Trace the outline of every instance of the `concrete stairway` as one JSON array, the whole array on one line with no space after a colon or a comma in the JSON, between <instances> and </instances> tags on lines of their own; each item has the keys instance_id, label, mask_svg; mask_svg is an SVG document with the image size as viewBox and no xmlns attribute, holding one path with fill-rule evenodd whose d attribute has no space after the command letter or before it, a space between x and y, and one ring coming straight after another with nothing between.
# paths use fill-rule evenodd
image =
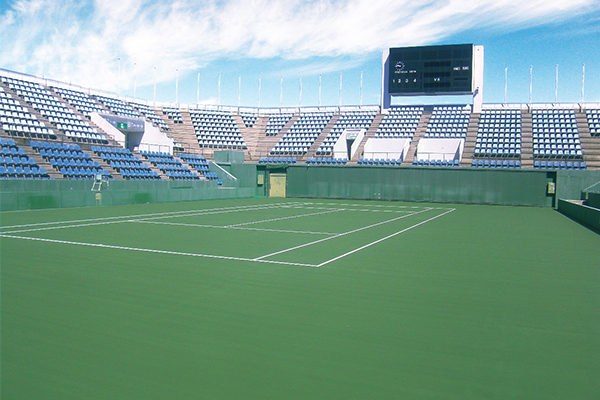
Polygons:
<instances>
[{"instance_id":1,"label":"concrete stairway","mask_svg":"<svg viewBox=\"0 0 600 400\"><path fill-rule=\"evenodd\" d=\"M353 165L357 164L359 158L361 158L364 152L364 148L367 141L375 135L379 126L385 117L385 114L377 114L374 119L372 123L369 127L357 149L355 153L348 164Z\"/></svg>"},{"instance_id":2,"label":"concrete stairway","mask_svg":"<svg viewBox=\"0 0 600 400\"><path fill-rule=\"evenodd\" d=\"M418 146L419 142L424 136L426 132L427 126L431 117L433 110L433 106L426 106L423 111L423 113L411 142L408 152L401 165L404 166L411 166L416 156Z\"/></svg>"},{"instance_id":3,"label":"concrete stairway","mask_svg":"<svg viewBox=\"0 0 600 400\"><path fill-rule=\"evenodd\" d=\"M532 114L530 110L522 110L521 123L522 138L521 141L521 169L533 168L534 164L533 144L532 131Z\"/></svg>"},{"instance_id":4,"label":"concrete stairway","mask_svg":"<svg viewBox=\"0 0 600 400\"><path fill-rule=\"evenodd\" d=\"M590 132L589 126L585 112L576 112L575 114L584 158L588 169L600 169L600 136L592 136Z\"/></svg>"},{"instance_id":5,"label":"concrete stairway","mask_svg":"<svg viewBox=\"0 0 600 400\"><path fill-rule=\"evenodd\" d=\"M316 156L316 152L323 142L325 138L329 135L332 129L339 118L341 114L334 114L327 124L323 130L316 139L308 150L306 154L300 157L298 157L298 161L307 161L308 157L312 157Z\"/></svg>"},{"instance_id":6,"label":"concrete stairway","mask_svg":"<svg viewBox=\"0 0 600 400\"><path fill-rule=\"evenodd\" d=\"M477 137L480 117L481 113L471 113L466 136L464 146L463 152L460 164L461 167L470 167L474 158L474 153Z\"/></svg>"}]
</instances>

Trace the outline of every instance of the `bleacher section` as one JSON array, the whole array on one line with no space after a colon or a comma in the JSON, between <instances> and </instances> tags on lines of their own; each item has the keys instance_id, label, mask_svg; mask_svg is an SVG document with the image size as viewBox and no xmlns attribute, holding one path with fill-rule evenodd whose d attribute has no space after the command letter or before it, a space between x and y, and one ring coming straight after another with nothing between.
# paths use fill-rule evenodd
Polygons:
<instances>
[{"instance_id":1,"label":"bleacher section","mask_svg":"<svg viewBox=\"0 0 600 400\"><path fill-rule=\"evenodd\" d=\"M50 179L44 168L39 166L34 159L27 154L23 149L17 146L13 139L0 138L0 178L13 179Z\"/></svg>"},{"instance_id":2,"label":"bleacher section","mask_svg":"<svg viewBox=\"0 0 600 400\"><path fill-rule=\"evenodd\" d=\"M183 122L183 117L180 110L178 108L168 107L163 107L162 110L163 114L167 116L168 119L173 121L173 123L180 124L184 123Z\"/></svg>"},{"instance_id":3,"label":"bleacher section","mask_svg":"<svg viewBox=\"0 0 600 400\"><path fill-rule=\"evenodd\" d=\"M234 149L243 150L247 149L246 144L234 119L232 113L191 110L190 114L200 148L227 149Z\"/></svg>"},{"instance_id":4,"label":"bleacher section","mask_svg":"<svg viewBox=\"0 0 600 400\"><path fill-rule=\"evenodd\" d=\"M533 110L532 115L532 129L534 158L576 158L581 159L583 156L575 114L573 110L555 109L544 109L540 110Z\"/></svg>"},{"instance_id":5,"label":"bleacher section","mask_svg":"<svg viewBox=\"0 0 600 400\"><path fill-rule=\"evenodd\" d=\"M344 131L345 129L352 128L363 129L367 130L371 125L376 114L375 112L369 111L349 111L341 114L330 132L316 151L316 155L331 155L333 150L334 145Z\"/></svg>"},{"instance_id":6,"label":"bleacher section","mask_svg":"<svg viewBox=\"0 0 600 400\"><path fill-rule=\"evenodd\" d=\"M64 144L52 142L32 141L30 143L31 148L39 153L41 157L48 161L53 168L61 173L64 178L69 179L92 179L99 174L107 178L111 178L110 173L102 168L98 162L93 160L89 153L82 151L78 144Z\"/></svg>"},{"instance_id":7,"label":"bleacher section","mask_svg":"<svg viewBox=\"0 0 600 400\"><path fill-rule=\"evenodd\" d=\"M156 114L154 110L147 105L139 103L131 102L130 105L141 113L148 120L162 131L167 131L170 129L166 123L161 117Z\"/></svg>"},{"instance_id":8,"label":"bleacher section","mask_svg":"<svg viewBox=\"0 0 600 400\"><path fill-rule=\"evenodd\" d=\"M94 96L95 100L96 99L106 107L113 113L119 116L130 118L143 119L142 115L131 106L123 101L118 99L97 95Z\"/></svg>"},{"instance_id":9,"label":"bleacher section","mask_svg":"<svg viewBox=\"0 0 600 400\"><path fill-rule=\"evenodd\" d=\"M180 161L175 159L171 154L162 152L153 152L143 151L139 153L151 163L159 169L171 180L199 180L200 176L193 172L183 165Z\"/></svg>"},{"instance_id":10,"label":"bleacher section","mask_svg":"<svg viewBox=\"0 0 600 400\"><path fill-rule=\"evenodd\" d=\"M84 93L79 91L71 90L58 87L51 87L51 89L62 97L68 103L88 118L90 118L92 113L103 113L104 111L102 107L94 100Z\"/></svg>"},{"instance_id":11,"label":"bleacher section","mask_svg":"<svg viewBox=\"0 0 600 400\"><path fill-rule=\"evenodd\" d=\"M587 120L589 127L591 136L600 136L600 109L589 109L587 110L586 111Z\"/></svg>"},{"instance_id":12,"label":"bleacher section","mask_svg":"<svg viewBox=\"0 0 600 400\"><path fill-rule=\"evenodd\" d=\"M178 158L182 159L184 162L194 168L200 175L204 175L205 173L209 172L209 164L205 157L201 155L192 154L184 153L179 153Z\"/></svg>"},{"instance_id":13,"label":"bleacher section","mask_svg":"<svg viewBox=\"0 0 600 400\"><path fill-rule=\"evenodd\" d=\"M99 146L92 146L92 151L95 153L112 168L120 174L122 178L129 180L160 180L161 178L156 172L152 170L149 165L141 160L128 149Z\"/></svg>"},{"instance_id":14,"label":"bleacher section","mask_svg":"<svg viewBox=\"0 0 600 400\"><path fill-rule=\"evenodd\" d=\"M309 149L334 115L332 112L313 112L302 114L290 129L279 141L270 153L273 155L303 155L307 153Z\"/></svg>"},{"instance_id":15,"label":"bleacher section","mask_svg":"<svg viewBox=\"0 0 600 400\"><path fill-rule=\"evenodd\" d=\"M21 105L19 101L14 99L11 94L6 92L0 86L0 121L3 130L8 134L14 136L46 139L49 138L56 138L55 134L52 130L47 128L43 122L38 120L36 116L30 113L26 108Z\"/></svg>"},{"instance_id":16,"label":"bleacher section","mask_svg":"<svg viewBox=\"0 0 600 400\"><path fill-rule=\"evenodd\" d=\"M520 158L521 154L522 136L522 117L520 109L486 109L481 112L477 134L477 137L471 166L479 168L521 168L521 163ZM512 158L512 160L496 160L493 158Z\"/></svg>"},{"instance_id":17,"label":"bleacher section","mask_svg":"<svg viewBox=\"0 0 600 400\"><path fill-rule=\"evenodd\" d=\"M74 141L96 143L107 143L106 137L95 129L85 120L62 103L44 87L36 83L9 78L3 78L3 82L9 86L14 92L22 98L51 123L61 132Z\"/></svg>"},{"instance_id":18,"label":"bleacher section","mask_svg":"<svg viewBox=\"0 0 600 400\"><path fill-rule=\"evenodd\" d=\"M351 163L362 166L417 167L455 167L524 169L600 169L600 107L596 104L554 106L550 105L485 105L480 113L472 113L471 105L435 106L395 106L379 112L373 107L366 108L348 107L303 110L295 108L280 109L267 116L260 111L227 107L216 110L181 109L173 105L156 108L141 100L127 103L115 97L97 95L90 89L88 93L64 83L45 85L42 79L8 72L0 81L0 134L4 143L13 138L12 146L2 145L1 178L45 178L89 179L99 172L124 179L218 179L209 170L208 159L219 149L247 151L246 161L262 164L293 164L299 161L309 165L345 165L349 162L332 149L346 129L366 130L356 146ZM181 157L146 155L146 161L115 144L112 138L90 121L91 114L96 112L147 120L177 143L174 149ZM454 157L441 156L430 148L448 150L452 140L461 142ZM389 140L386 146L387 155L372 151L375 140ZM101 152L97 146L106 146ZM403 161L396 154L403 154Z\"/></svg>"},{"instance_id":19,"label":"bleacher section","mask_svg":"<svg viewBox=\"0 0 600 400\"><path fill-rule=\"evenodd\" d=\"M425 138L464 138L467 133L470 116L470 106L435 106L426 129Z\"/></svg>"},{"instance_id":20,"label":"bleacher section","mask_svg":"<svg viewBox=\"0 0 600 400\"><path fill-rule=\"evenodd\" d=\"M377 138L412 138L416 131L424 109L423 107L391 107L381 122L374 137Z\"/></svg>"},{"instance_id":21,"label":"bleacher section","mask_svg":"<svg viewBox=\"0 0 600 400\"><path fill-rule=\"evenodd\" d=\"M253 127L258 117L258 115L254 113L241 113L240 115L246 127L250 128Z\"/></svg>"},{"instance_id":22,"label":"bleacher section","mask_svg":"<svg viewBox=\"0 0 600 400\"><path fill-rule=\"evenodd\" d=\"M289 121L292 118L293 114L275 114L270 116L266 128L266 136L274 136L280 133L283 128Z\"/></svg>"},{"instance_id":23,"label":"bleacher section","mask_svg":"<svg viewBox=\"0 0 600 400\"><path fill-rule=\"evenodd\" d=\"M261 157L258 163L261 164L296 164L297 162L297 158L295 157ZM307 163L309 163L308 161L307 159Z\"/></svg>"}]
</instances>

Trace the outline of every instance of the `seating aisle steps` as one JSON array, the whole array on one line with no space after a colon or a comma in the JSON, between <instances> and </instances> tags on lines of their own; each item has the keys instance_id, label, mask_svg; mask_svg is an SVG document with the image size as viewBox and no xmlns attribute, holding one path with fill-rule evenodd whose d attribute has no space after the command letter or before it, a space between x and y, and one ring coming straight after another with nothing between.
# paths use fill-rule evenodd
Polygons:
<instances>
[{"instance_id":1,"label":"seating aisle steps","mask_svg":"<svg viewBox=\"0 0 600 400\"><path fill-rule=\"evenodd\" d=\"M474 157L474 152L476 144L480 117L482 113L471 112L470 118L466 136L464 146L463 152L460 164L461 167L470 167Z\"/></svg>"},{"instance_id":2,"label":"seating aisle steps","mask_svg":"<svg viewBox=\"0 0 600 400\"><path fill-rule=\"evenodd\" d=\"M530 110L522 110L521 123L521 169L530 169L534 167L533 144L533 129L532 114Z\"/></svg>"},{"instance_id":3,"label":"seating aisle steps","mask_svg":"<svg viewBox=\"0 0 600 400\"><path fill-rule=\"evenodd\" d=\"M591 135L589 126L585 112L576 111L575 113L580 139L585 161L588 169L600 169L600 136L593 136Z\"/></svg>"},{"instance_id":4,"label":"seating aisle steps","mask_svg":"<svg viewBox=\"0 0 600 400\"><path fill-rule=\"evenodd\" d=\"M325 139L330 133L332 129L335 125L341 114L334 114L327 124L323 130L316 139L308 150L306 154L298 157L298 161L304 162L310 157L316 157L316 152L321 145Z\"/></svg>"},{"instance_id":5,"label":"seating aisle steps","mask_svg":"<svg viewBox=\"0 0 600 400\"><path fill-rule=\"evenodd\" d=\"M424 137L433 111L433 106L425 106L422 115L414 135L411 142L409 149L406 156L402 162L401 166L411 166L416 156L418 146L420 139Z\"/></svg>"},{"instance_id":6,"label":"seating aisle steps","mask_svg":"<svg viewBox=\"0 0 600 400\"><path fill-rule=\"evenodd\" d=\"M365 145L368 139L374 137L381 123L385 117L385 114L377 114L373 120L367 131L364 136L355 153L348 164L352 165L356 165L359 159L363 154Z\"/></svg>"}]
</instances>

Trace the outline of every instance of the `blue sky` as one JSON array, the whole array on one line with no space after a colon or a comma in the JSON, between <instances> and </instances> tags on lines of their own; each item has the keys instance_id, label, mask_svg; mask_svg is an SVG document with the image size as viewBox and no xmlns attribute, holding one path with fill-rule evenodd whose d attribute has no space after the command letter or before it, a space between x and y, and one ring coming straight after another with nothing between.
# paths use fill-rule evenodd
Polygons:
<instances>
[{"instance_id":1,"label":"blue sky","mask_svg":"<svg viewBox=\"0 0 600 400\"><path fill-rule=\"evenodd\" d=\"M254 107L258 105L258 85L261 80L260 103L262 107L292 106L315 106L319 104L319 78L321 82L321 104L327 107L340 105L340 73L342 78L341 105L359 105L362 73L362 105L380 104L381 70L381 50L391 47L461 43L472 43L485 46L484 103L504 103L505 66L508 70L507 102L529 102L529 70L533 65L533 102L554 103L556 66L559 65L558 102L577 102L581 101L582 67L585 62L585 102L600 102L600 1L592 0L427 0L416 2L412 0L164 0L21 0L0 2L0 67L7 69L133 96L152 101L156 82L156 101L181 103L197 103L199 74L200 103ZM465 98L451 98L452 102L465 102ZM221 77L220 97L218 89L219 73ZM283 95L281 101L280 90L283 77Z\"/></svg>"}]
</instances>

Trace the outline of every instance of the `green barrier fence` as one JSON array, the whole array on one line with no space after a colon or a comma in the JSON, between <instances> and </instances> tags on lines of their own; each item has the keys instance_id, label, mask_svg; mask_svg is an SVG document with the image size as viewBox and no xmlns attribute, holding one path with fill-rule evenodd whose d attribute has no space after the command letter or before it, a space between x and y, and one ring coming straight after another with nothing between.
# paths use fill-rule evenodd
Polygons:
<instances>
[{"instance_id":1,"label":"green barrier fence","mask_svg":"<svg viewBox=\"0 0 600 400\"><path fill-rule=\"evenodd\" d=\"M558 203L558 211L570 218L577 221L582 224L595 230L600 233L600 209L581 204L581 202L577 201L566 200L560 199Z\"/></svg>"},{"instance_id":2,"label":"green barrier fence","mask_svg":"<svg viewBox=\"0 0 600 400\"><path fill-rule=\"evenodd\" d=\"M439 202L541 206L552 206L553 195L547 195L548 174L544 171L461 169L366 167L320 167L299 165L288 167L288 197L295 197L378 199L389 200Z\"/></svg>"},{"instance_id":3,"label":"green barrier fence","mask_svg":"<svg viewBox=\"0 0 600 400\"><path fill-rule=\"evenodd\" d=\"M219 186L213 181L111 181L108 189L105 184L100 192L91 191L92 181L62 180L0 180L0 211L36 209L102 206L132 204L173 202L254 197L256 193L256 187L240 185L235 182L229 185Z\"/></svg>"}]
</instances>

